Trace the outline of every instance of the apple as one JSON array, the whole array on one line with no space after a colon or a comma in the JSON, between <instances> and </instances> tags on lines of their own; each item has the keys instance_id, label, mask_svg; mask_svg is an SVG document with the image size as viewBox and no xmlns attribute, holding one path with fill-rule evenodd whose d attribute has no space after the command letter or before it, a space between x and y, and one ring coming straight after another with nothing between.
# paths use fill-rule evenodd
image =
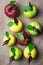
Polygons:
<instances>
[{"instance_id":1,"label":"apple","mask_svg":"<svg viewBox=\"0 0 43 65\"><path fill-rule=\"evenodd\" d=\"M7 24L11 31L14 32L20 32L23 28L23 23L21 22L22 21L16 18L15 17L13 21L12 19L9 23L8 21L8 24Z\"/></svg>"},{"instance_id":2,"label":"apple","mask_svg":"<svg viewBox=\"0 0 43 65\"><path fill-rule=\"evenodd\" d=\"M16 40L15 36L14 36L8 32L6 32L4 38L3 37L3 42L4 44L2 45L13 46L15 44Z\"/></svg>"},{"instance_id":3,"label":"apple","mask_svg":"<svg viewBox=\"0 0 43 65\"><path fill-rule=\"evenodd\" d=\"M30 36L26 33L28 32L22 31L21 33L17 33L16 37L17 35L17 42L22 45L27 45L30 41Z\"/></svg>"},{"instance_id":4,"label":"apple","mask_svg":"<svg viewBox=\"0 0 43 65\"><path fill-rule=\"evenodd\" d=\"M16 61L22 58L22 50L21 49L16 47L12 47L9 52L10 60L10 62L14 60Z\"/></svg>"},{"instance_id":5,"label":"apple","mask_svg":"<svg viewBox=\"0 0 43 65\"><path fill-rule=\"evenodd\" d=\"M10 3L5 6L4 11L7 16L11 18L17 17L19 13L19 12L18 8L15 3L17 1L13 0L15 1L10 1Z\"/></svg>"},{"instance_id":6,"label":"apple","mask_svg":"<svg viewBox=\"0 0 43 65\"><path fill-rule=\"evenodd\" d=\"M29 5L24 7L23 12L25 17L28 18L34 18L32 17L36 16L38 9L37 11L37 7L29 2Z\"/></svg>"},{"instance_id":7,"label":"apple","mask_svg":"<svg viewBox=\"0 0 43 65\"><path fill-rule=\"evenodd\" d=\"M30 42L27 46L26 48L25 46L24 53L24 57L27 59L29 59L29 63L33 58L34 60L37 56L37 50L33 43L34 42Z\"/></svg>"},{"instance_id":8,"label":"apple","mask_svg":"<svg viewBox=\"0 0 43 65\"><path fill-rule=\"evenodd\" d=\"M40 34L41 32L41 26L39 22L35 21L31 22L27 25L27 27L26 28L29 34L35 36Z\"/></svg>"}]
</instances>

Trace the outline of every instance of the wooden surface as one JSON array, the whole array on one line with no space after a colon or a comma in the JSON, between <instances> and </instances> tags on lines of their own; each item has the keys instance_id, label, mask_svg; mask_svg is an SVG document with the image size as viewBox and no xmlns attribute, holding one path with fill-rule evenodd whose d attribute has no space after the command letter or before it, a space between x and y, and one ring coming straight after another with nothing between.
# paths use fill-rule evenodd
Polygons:
<instances>
[{"instance_id":1,"label":"wooden surface","mask_svg":"<svg viewBox=\"0 0 43 65\"><path fill-rule=\"evenodd\" d=\"M35 21L33 20L40 22L40 23L43 27L43 0L17 0L17 4L20 10L20 16L17 18L21 19L25 26L31 21ZM10 31L7 25L7 24L11 19L7 17L4 13L4 9L5 5L9 3L11 1L9 0L0 0L0 65L9 65L8 62L9 64L9 55L8 55L10 48L5 46L1 46L3 45L3 41L2 41L5 31L9 31L10 33L14 34L14 33ZM43 32L42 34L36 37L32 37L33 41L37 48L39 53L38 56L39 57L35 60L32 60L30 64L31 65L43 65ZM28 5L29 1L34 4L36 5L39 10L39 11L38 15L34 18L32 19L28 19L24 17L23 12L23 7L26 5ZM13 61L10 65L29 65L28 60L27 61L24 57L19 61ZM18 47L22 49L23 50L25 46L22 46L18 44L16 44L16 47Z\"/></svg>"}]
</instances>

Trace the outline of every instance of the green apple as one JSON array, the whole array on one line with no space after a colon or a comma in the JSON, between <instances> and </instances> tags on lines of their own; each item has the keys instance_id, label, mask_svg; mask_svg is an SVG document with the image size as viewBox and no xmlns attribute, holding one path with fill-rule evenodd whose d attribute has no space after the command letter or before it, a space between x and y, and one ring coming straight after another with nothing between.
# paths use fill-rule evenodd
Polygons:
<instances>
[{"instance_id":1,"label":"green apple","mask_svg":"<svg viewBox=\"0 0 43 65\"><path fill-rule=\"evenodd\" d=\"M30 42L24 50L24 56L27 60L28 59L31 57L33 59L35 59L37 56L37 50L33 43L31 41L31 44Z\"/></svg>"},{"instance_id":2,"label":"green apple","mask_svg":"<svg viewBox=\"0 0 43 65\"><path fill-rule=\"evenodd\" d=\"M32 22L30 22L27 26L26 28L28 32L28 33L34 36L39 35L41 32L41 26L39 22L35 21Z\"/></svg>"},{"instance_id":3,"label":"green apple","mask_svg":"<svg viewBox=\"0 0 43 65\"><path fill-rule=\"evenodd\" d=\"M16 18L15 19L10 21L8 24L8 26L12 32L20 32L23 28L23 23L21 22L22 21Z\"/></svg>"},{"instance_id":4,"label":"green apple","mask_svg":"<svg viewBox=\"0 0 43 65\"><path fill-rule=\"evenodd\" d=\"M18 60L22 58L22 50L21 49L16 47L12 47L10 50L9 54L10 58L10 61L15 60ZM13 56L13 59L12 58ZM11 60L11 59L12 59L12 60Z\"/></svg>"},{"instance_id":5,"label":"green apple","mask_svg":"<svg viewBox=\"0 0 43 65\"><path fill-rule=\"evenodd\" d=\"M15 36L14 36L8 32L5 32L5 37L4 35L3 42L4 44L3 45L11 46L15 44L16 40Z\"/></svg>"},{"instance_id":6,"label":"green apple","mask_svg":"<svg viewBox=\"0 0 43 65\"><path fill-rule=\"evenodd\" d=\"M25 17L28 18L34 18L32 17L36 16L37 12L37 7L35 5L31 5L31 3L29 3L29 5L24 7L23 12Z\"/></svg>"}]
</instances>

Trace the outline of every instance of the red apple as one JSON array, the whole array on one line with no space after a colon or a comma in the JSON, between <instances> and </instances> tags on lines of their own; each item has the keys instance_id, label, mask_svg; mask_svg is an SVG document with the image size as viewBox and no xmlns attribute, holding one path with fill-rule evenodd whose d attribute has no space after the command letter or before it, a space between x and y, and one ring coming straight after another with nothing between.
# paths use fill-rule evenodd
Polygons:
<instances>
[{"instance_id":1,"label":"red apple","mask_svg":"<svg viewBox=\"0 0 43 65\"><path fill-rule=\"evenodd\" d=\"M23 35L22 40L20 35L19 39L17 35L17 42L22 45L27 45L30 41L30 36L26 33L28 32L23 31L19 34ZM23 39L24 36L24 41Z\"/></svg>"},{"instance_id":2,"label":"red apple","mask_svg":"<svg viewBox=\"0 0 43 65\"><path fill-rule=\"evenodd\" d=\"M13 3L12 5L13 0L12 2L11 0L10 4L7 4L4 9L4 11L7 16L11 18L13 18L17 16L18 16L19 11L16 5L16 4Z\"/></svg>"}]
</instances>

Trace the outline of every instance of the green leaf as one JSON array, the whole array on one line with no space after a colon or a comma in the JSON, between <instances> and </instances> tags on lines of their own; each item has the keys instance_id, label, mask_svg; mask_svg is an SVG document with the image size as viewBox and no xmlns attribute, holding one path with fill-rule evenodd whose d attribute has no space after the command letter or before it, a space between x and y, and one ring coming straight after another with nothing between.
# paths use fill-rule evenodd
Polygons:
<instances>
[{"instance_id":1,"label":"green leaf","mask_svg":"<svg viewBox=\"0 0 43 65\"><path fill-rule=\"evenodd\" d=\"M24 36L20 33L17 33L17 38L19 38L21 40L25 40Z\"/></svg>"},{"instance_id":2,"label":"green leaf","mask_svg":"<svg viewBox=\"0 0 43 65\"><path fill-rule=\"evenodd\" d=\"M9 37L9 32L4 33L6 34L6 37Z\"/></svg>"},{"instance_id":3,"label":"green leaf","mask_svg":"<svg viewBox=\"0 0 43 65\"><path fill-rule=\"evenodd\" d=\"M33 43L34 42L32 42L28 44L28 47L30 51L31 52L35 47Z\"/></svg>"},{"instance_id":4,"label":"green leaf","mask_svg":"<svg viewBox=\"0 0 43 65\"><path fill-rule=\"evenodd\" d=\"M14 25L16 23L14 22L9 22L7 25L10 27Z\"/></svg>"},{"instance_id":5,"label":"green leaf","mask_svg":"<svg viewBox=\"0 0 43 65\"><path fill-rule=\"evenodd\" d=\"M30 30L34 30L36 28L31 25L27 25L27 29Z\"/></svg>"},{"instance_id":6,"label":"green leaf","mask_svg":"<svg viewBox=\"0 0 43 65\"><path fill-rule=\"evenodd\" d=\"M15 48L12 47L11 50L14 55L15 53Z\"/></svg>"},{"instance_id":7,"label":"green leaf","mask_svg":"<svg viewBox=\"0 0 43 65\"><path fill-rule=\"evenodd\" d=\"M10 6L13 6L16 1L17 0L12 0L14 1L10 1Z\"/></svg>"},{"instance_id":8,"label":"green leaf","mask_svg":"<svg viewBox=\"0 0 43 65\"><path fill-rule=\"evenodd\" d=\"M33 9L29 6L25 6L27 7L24 7L24 11L27 12L31 11Z\"/></svg>"}]
</instances>

